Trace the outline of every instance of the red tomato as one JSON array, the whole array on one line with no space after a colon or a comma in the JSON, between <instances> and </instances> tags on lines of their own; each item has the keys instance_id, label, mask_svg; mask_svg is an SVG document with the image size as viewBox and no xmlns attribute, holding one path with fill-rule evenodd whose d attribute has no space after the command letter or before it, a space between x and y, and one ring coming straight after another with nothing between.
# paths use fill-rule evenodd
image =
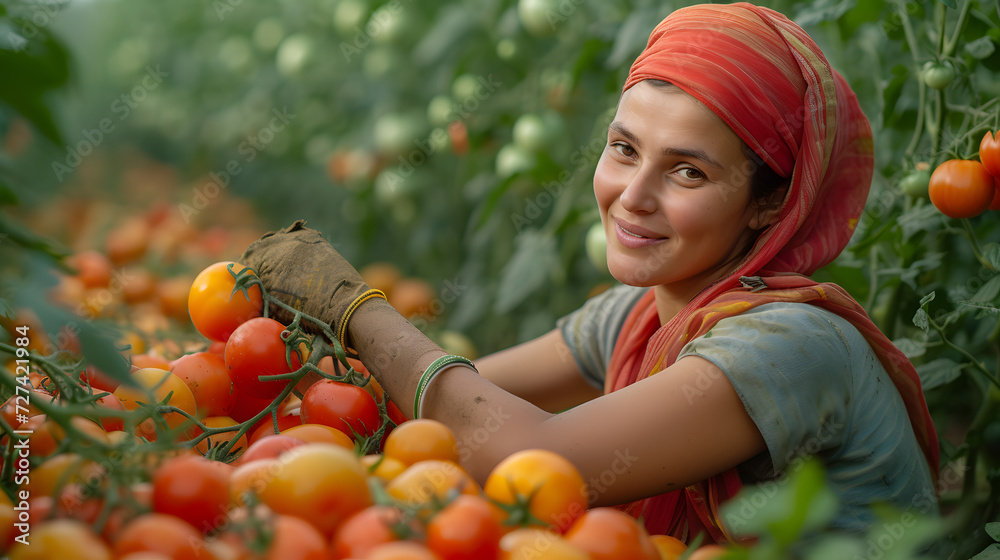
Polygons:
<instances>
[{"instance_id":1,"label":"red tomato","mask_svg":"<svg viewBox=\"0 0 1000 560\"><path fill-rule=\"evenodd\" d=\"M172 560L214 560L214 556L209 551L201 534L187 523L173 516L160 513L148 513L140 516L130 521L119 531L114 543L115 558L122 558L129 554L139 552L153 552L162 554Z\"/></svg>"},{"instance_id":2,"label":"red tomato","mask_svg":"<svg viewBox=\"0 0 1000 560\"><path fill-rule=\"evenodd\" d=\"M96 413L100 420L101 427L107 432L124 430L124 418L115 416L102 416L98 410ZM125 409L120 400L113 394L107 394L95 400L95 404L99 407L116 411L124 411Z\"/></svg>"},{"instance_id":3,"label":"red tomato","mask_svg":"<svg viewBox=\"0 0 1000 560\"><path fill-rule=\"evenodd\" d=\"M235 402L234 406L229 416L238 422L244 422L252 418L272 404L273 398L258 398L237 389ZM259 422L262 426L264 420L270 420L266 416Z\"/></svg>"},{"instance_id":4,"label":"red tomato","mask_svg":"<svg viewBox=\"0 0 1000 560\"><path fill-rule=\"evenodd\" d=\"M340 430L353 438L357 434L361 436L367 436L377 431L380 421L380 416L376 402L364 389L350 384L324 379L311 386L302 397L301 414L303 423L316 423L330 426Z\"/></svg>"},{"instance_id":5,"label":"red tomato","mask_svg":"<svg viewBox=\"0 0 1000 560\"><path fill-rule=\"evenodd\" d=\"M233 271L238 273L246 268L239 264L228 262L221 262L211 265L198 274L191 286L188 298L188 310L195 328L210 340L226 341L234 330L242 323L252 318L262 316L263 300L259 286L255 285L249 288L246 295L242 292L233 293L235 280L227 268L229 264L233 264Z\"/></svg>"},{"instance_id":6,"label":"red tomato","mask_svg":"<svg viewBox=\"0 0 1000 560\"><path fill-rule=\"evenodd\" d=\"M88 365L84 371L80 375L80 379L88 383L96 391L100 391L113 392L117 389L121 382L117 379L109 375L92 365Z\"/></svg>"},{"instance_id":7,"label":"red tomato","mask_svg":"<svg viewBox=\"0 0 1000 560\"><path fill-rule=\"evenodd\" d=\"M230 501L229 496L229 477L232 471L232 467L219 462L192 455L186 455L170 459L155 472L153 479L153 509L157 512L172 515L189 523L195 528L206 533L225 521Z\"/></svg>"},{"instance_id":8,"label":"red tomato","mask_svg":"<svg viewBox=\"0 0 1000 560\"><path fill-rule=\"evenodd\" d=\"M566 459L550 450L530 449L514 453L499 463L491 472L484 486L485 495L498 503L512 505L526 502L531 515L562 532L566 531L574 521L586 511L588 504L584 480L575 466Z\"/></svg>"},{"instance_id":9,"label":"red tomato","mask_svg":"<svg viewBox=\"0 0 1000 560\"><path fill-rule=\"evenodd\" d=\"M953 218L969 218L984 213L994 199L995 189L993 178L982 163L974 161L953 159L944 162L937 167L931 176L929 188L929 195L932 203L944 214Z\"/></svg>"},{"instance_id":10,"label":"red tomato","mask_svg":"<svg viewBox=\"0 0 1000 560\"><path fill-rule=\"evenodd\" d=\"M174 361L171 365L171 371L188 385L194 395L198 411L204 416L228 416L234 407L236 400L236 394L224 359L210 352L199 352L182 356Z\"/></svg>"},{"instance_id":11,"label":"red tomato","mask_svg":"<svg viewBox=\"0 0 1000 560\"><path fill-rule=\"evenodd\" d=\"M237 389L257 398L275 398L287 385L288 381L260 381L257 376L288 373L299 369L302 364L296 352L291 352L291 365L286 359L286 345L280 334L286 329L281 323L269 318L258 317L245 322L234 331L228 340L225 355L225 361L231 379Z\"/></svg>"},{"instance_id":12,"label":"red tomato","mask_svg":"<svg viewBox=\"0 0 1000 560\"><path fill-rule=\"evenodd\" d=\"M995 178L1000 178L1000 137L995 136L993 132L988 131L981 141L979 153L980 160L988 172Z\"/></svg>"},{"instance_id":13,"label":"red tomato","mask_svg":"<svg viewBox=\"0 0 1000 560\"><path fill-rule=\"evenodd\" d=\"M489 502L479 495L460 495L434 516L426 526L426 539L428 548L439 555L444 560L490 560L498 558L499 544L502 533L500 523L494 515Z\"/></svg>"},{"instance_id":14,"label":"red tomato","mask_svg":"<svg viewBox=\"0 0 1000 560\"><path fill-rule=\"evenodd\" d=\"M331 544L331 549L333 560L338 560L352 558L363 558L374 548L379 545L400 540L400 536L394 531L393 526L402 523L403 517L401 510L390 506L380 505L372 505L358 512L345 521L334 534Z\"/></svg>"},{"instance_id":15,"label":"red tomato","mask_svg":"<svg viewBox=\"0 0 1000 560\"><path fill-rule=\"evenodd\" d=\"M659 560L660 556L644 527L635 519L623 511L608 507L598 507L587 510L570 528L564 537L572 545L589 554L592 560L617 560L623 558L639 560Z\"/></svg>"},{"instance_id":16,"label":"red tomato","mask_svg":"<svg viewBox=\"0 0 1000 560\"><path fill-rule=\"evenodd\" d=\"M76 270L76 277L80 279L85 288L107 288L112 281L112 264L106 255L94 250L88 250L68 257L66 263Z\"/></svg>"},{"instance_id":17,"label":"red tomato","mask_svg":"<svg viewBox=\"0 0 1000 560\"><path fill-rule=\"evenodd\" d=\"M300 415L297 410L293 413L287 414L279 414L277 420L278 430L275 432L274 421L270 415L265 416L253 430L249 440L251 444L265 437L282 433L288 429L297 426L302 425L302 420Z\"/></svg>"},{"instance_id":18,"label":"red tomato","mask_svg":"<svg viewBox=\"0 0 1000 560\"><path fill-rule=\"evenodd\" d=\"M260 494L261 501L275 512L299 516L313 524L325 535L330 536L340 524L351 515L372 504L372 498L367 485L365 470L353 452L337 445L321 443L314 443L295 448L285 453L280 460L284 464L268 482Z\"/></svg>"},{"instance_id":19,"label":"red tomato","mask_svg":"<svg viewBox=\"0 0 1000 560\"><path fill-rule=\"evenodd\" d=\"M294 437L278 434L263 437L250 444L249 448L239 458L235 463L237 465L260 459L271 458L277 458L286 451L305 444L306 442Z\"/></svg>"}]
</instances>

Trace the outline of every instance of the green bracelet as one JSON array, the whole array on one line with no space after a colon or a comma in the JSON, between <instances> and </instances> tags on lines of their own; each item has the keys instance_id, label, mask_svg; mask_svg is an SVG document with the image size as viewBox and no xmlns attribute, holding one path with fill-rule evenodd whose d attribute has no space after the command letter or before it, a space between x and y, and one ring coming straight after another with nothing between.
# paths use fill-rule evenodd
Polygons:
<instances>
[{"instance_id":1,"label":"green bracelet","mask_svg":"<svg viewBox=\"0 0 1000 560\"><path fill-rule=\"evenodd\" d=\"M413 409L413 418L420 418L419 414L420 402L422 394L433 377L447 366L457 363L463 363L475 369L474 363L470 360L464 357L455 355L446 355L437 359L430 364L422 375L418 383L415 395Z\"/></svg>"}]
</instances>

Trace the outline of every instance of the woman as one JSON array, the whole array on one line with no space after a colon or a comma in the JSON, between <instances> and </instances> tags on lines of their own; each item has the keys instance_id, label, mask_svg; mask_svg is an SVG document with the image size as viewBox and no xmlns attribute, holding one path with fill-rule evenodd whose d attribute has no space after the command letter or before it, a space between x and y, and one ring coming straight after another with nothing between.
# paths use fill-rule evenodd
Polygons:
<instances>
[{"instance_id":1,"label":"woman","mask_svg":"<svg viewBox=\"0 0 1000 560\"><path fill-rule=\"evenodd\" d=\"M242 261L258 270L266 287L306 312L330 322L341 341L353 349L407 415L433 418L449 425L463 445L463 466L481 481L503 457L524 448L550 448L571 460L584 476L591 505L619 505L644 520L648 530L688 538L704 530L716 542L730 541L729 529L740 520L721 520L717 508L743 484L779 476L802 453L823 456L831 483L842 499L837 525L860 531L873 519L868 506L882 500L906 509L932 493L938 467L938 444L915 371L843 290L831 284L818 285L805 276L834 259L844 248L865 203L873 168L871 131L853 93L803 30L773 10L742 4L696 6L675 11L657 27L631 69L594 178L595 193L607 236L609 270L623 285L594 298L545 336L469 364L449 357L401 317L317 233L298 224L251 244Z\"/></svg>"}]
</instances>

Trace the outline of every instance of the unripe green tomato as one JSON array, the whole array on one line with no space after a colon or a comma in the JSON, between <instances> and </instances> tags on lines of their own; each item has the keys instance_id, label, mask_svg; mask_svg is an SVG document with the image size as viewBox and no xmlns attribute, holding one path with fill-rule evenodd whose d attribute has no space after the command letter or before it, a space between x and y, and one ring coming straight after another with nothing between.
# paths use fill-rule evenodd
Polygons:
<instances>
[{"instance_id":1,"label":"unripe green tomato","mask_svg":"<svg viewBox=\"0 0 1000 560\"><path fill-rule=\"evenodd\" d=\"M928 170L916 170L912 171L902 178L899 185L901 191L908 196L915 199L928 197L929 184L932 171Z\"/></svg>"},{"instance_id":2,"label":"unripe green tomato","mask_svg":"<svg viewBox=\"0 0 1000 560\"><path fill-rule=\"evenodd\" d=\"M454 102L448 95L440 94L432 98L428 104L427 115L430 125L439 127L447 125L455 118Z\"/></svg>"},{"instance_id":3,"label":"unripe green tomato","mask_svg":"<svg viewBox=\"0 0 1000 560\"><path fill-rule=\"evenodd\" d=\"M934 89L941 90L945 89L956 78L956 72L953 65L947 61L939 62L933 61L929 61L923 66L922 76L926 85Z\"/></svg>"},{"instance_id":4,"label":"unripe green tomato","mask_svg":"<svg viewBox=\"0 0 1000 560\"><path fill-rule=\"evenodd\" d=\"M363 0L340 0L334 12L333 20L335 29L342 35L349 35L357 32L357 27L363 26L369 13L369 8L367 2Z\"/></svg>"},{"instance_id":5,"label":"unripe green tomato","mask_svg":"<svg viewBox=\"0 0 1000 560\"><path fill-rule=\"evenodd\" d=\"M536 159L534 154L528 152L515 144L511 143L501 147L496 156L496 173L500 179L505 179L515 174L533 169L536 164Z\"/></svg>"},{"instance_id":6,"label":"unripe green tomato","mask_svg":"<svg viewBox=\"0 0 1000 560\"><path fill-rule=\"evenodd\" d=\"M518 0L518 14L521 24L529 34L539 37L551 36L555 31L555 23L558 19L559 0Z\"/></svg>"},{"instance_id":7,"label":"unripe green tomato","mask_svg":"<svg viewBox=\"0 0 1000 560\"><path fill-rule=\"evenodd\" d=\"M475 97L480 87L480 80L475 75L469 74L463 74L455 78L452 84L452 94L457 102L463 103Z\"/></svg>"},{"instance_id":8,"label":"unripe green tomato","mask_svg":"<svg viewBox=\"0 0 1000 560\"><path fill-rule=\"evenodd\" d=\"M598 221L591 226L587 232L585 242L586 252L588 259L594 267L603 272L608 272L607 255L607 242L605 230L602 222Z\"/></svg>"}]
</instances>

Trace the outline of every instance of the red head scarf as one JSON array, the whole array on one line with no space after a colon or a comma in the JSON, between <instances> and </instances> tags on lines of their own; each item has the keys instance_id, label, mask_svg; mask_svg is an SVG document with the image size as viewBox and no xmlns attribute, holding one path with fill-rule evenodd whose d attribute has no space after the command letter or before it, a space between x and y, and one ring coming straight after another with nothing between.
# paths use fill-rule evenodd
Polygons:
<instances>
[{"instance_id":1,"label":"red head scarf","mask_svg":"<svg viewBox=\"0 0 1000 560\"><path fill-rule=\"evenodd\" d=\"M726 278L706 288L665 325L660 325L651 289L630 313L617 343L606 379L605 393L617 390L666 368L674 362L685 344L707 332L718 321L766 303L781 301L810 303L827 309L847 319L865 336L903 397L913 427L935 478L938 470L938 443L917 375L907 358L878 330L861 307L837 285L816 283L805 276L832 261L846 246L864 206L873 174L872 132L853 92L802 28L775 11L745 3L725 5L698 5L675 11L655 28L646 47L632 66L624 90L647 78L671 82L710 108L772 169L790 181L778 221L761 234L745 259ZM717 507L742 486L734 468L691 487L623 506L630 514L642 515L650 532L665 533L684 538L703 530L717 542L731 540L717 513ZM739 279L750 276L761 277L768 289L748 291Z\"/></svg>"}]
</instances>

